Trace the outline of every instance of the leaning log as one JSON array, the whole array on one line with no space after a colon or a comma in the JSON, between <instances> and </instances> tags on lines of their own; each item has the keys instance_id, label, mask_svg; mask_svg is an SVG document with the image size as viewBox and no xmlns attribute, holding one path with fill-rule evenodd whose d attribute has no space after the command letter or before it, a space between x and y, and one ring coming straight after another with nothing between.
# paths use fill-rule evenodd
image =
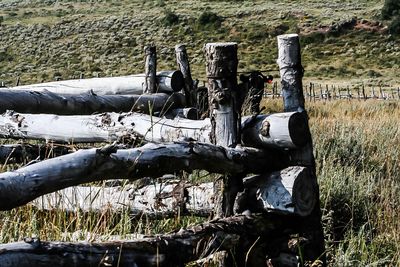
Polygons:
<instances>
[{"instance_id":1,"label":"leaning log","mask_svg":"<svg viewBox=\"0 0 400 267\"><path fill-rule=\"evenodd\" d=\"M18 90L37 91L42 92L46 90L58 94L78 94L78 95L92 92L98 95L112 95L116 94L121 95L138 94L142 94L146 81L146 74L139 74L137 75L115 77L107 77L101 78L81 79L60 81L12 87L9 89ZM169 93L181 91L185 83L181 71L163 71L157 73L157 82L158 92L164 92Z\"/></svg>"},{"instance_id":2,"label":"leaning log","mask_svg":"<svg viewBox=\"0 0 400 267\"><path fill-rule=\"evenodd\" d=\"M268 171L281 169L288 165L288 160L284 155L278 156L279 152L269 153L252 148L225 148L208 144L194 143L173 143L165 145L148 144L142 147L133 149L122 149L118 150L113 145L100 149L94 149L80 150L71 154L39 162L13 171L0 174L0 210L7 210L24 204L42 195L75 185L96 181L111 179L136 179L144 177L159 177L167 173L172 173L183 170L190 172L197 169L202 169L214 173L229 173L233 174L246 173L260 173Z\"/></svg>"},{"instance_id":3,"label":"leaning log","mask_svg":"<svg viewBox=\"0 0 400 267\"><path fill-rule=\"evenodd\" d=\"M185 107L184 95L177 93L170 94L160 93L156 94L128 95L98 95L94 94L70 95L61 95L46 91L41 92L20 90L16 90L0 89L0 114L8 110L13 110L17 112L36 114L41 113L63 115L87 115L95 113L108 112L127 112L134 111L149 114L150 112L165 112L172 109Z\"/></svg>"},{"instance_id":4,"label":"leaning log","mask_svg":"<svg viewBox=\"0 0 400 267\"><path fill-rule=\"evenodd\" d=\"M0 137L7 138L37 139L49 141L75 143L86 142L108 142L118 140L122 138L127 139L143 138L147 141L160 142L176 141L181 138L195 140L201 142L210 143L211 124L209 119L201 120L192 120L177 118L173 120L135 113L104 113L96 115L64 116L45 114L23 114L10 111L0 115ZM297 113L279 113L275 114L254 116L245 120L243 124L243 144L247 146L281 148L291 148L300 147L311 139L307 128L303 126L304 118Z\"/></svg>"},{"instance_id":5,"label":"leaning log","mask_svg":"<svg viewBox=\"0 0 400 267\"><path fill-rule=\"evenodd\" d=\"M183 44L179 44L175 46L175 50L177 62L182 73L184 78L185 83L184 87L184 91L186 98L186 102L188 107L195 107L197 108L196 98L196 94L192 78L191 73L188 55L187 56L186 46Z\"/></svg>"},{"instance_id":6,"label":"leaning log","mask_svg":"<svg viewBox=\"0 0 400 267\"><path fill-rule=\"evenodd\" d=\"M40 241L34 238L26 238L25 241L0 245L0 267L46 267L53 266L68 267L73 266L77 267L90 266L113 266L126 267L130 266L153 267L171 267L182 266L186 263L206 257L219 251L235 251L235 261L238 266L245 266L252 247L260 236L268 236L290 226L292 221L269 215L257 215L247 216L242 215L215 220L201 224L185 230L183 229L173 233L129 241L120 241L97 243L82 242L78 243ZM265 263L265 253L263 259Z\"/></svg>"}]
</instances>

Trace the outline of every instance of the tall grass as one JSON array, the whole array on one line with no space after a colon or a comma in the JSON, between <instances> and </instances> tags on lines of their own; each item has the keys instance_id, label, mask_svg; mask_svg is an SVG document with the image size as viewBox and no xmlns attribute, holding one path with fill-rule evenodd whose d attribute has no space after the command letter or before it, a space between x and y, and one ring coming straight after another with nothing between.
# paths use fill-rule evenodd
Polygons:
<instances>
[{"instance_id":1,"label":"tall grass","mask_svg":"<svg viewBox=\"0 0 400 267\"><path fill-rule=\"evenodd\" d=\"M326 241L327 254L330 266L400 266L400 128L400 103L376 100L360 101L350 100L325 102L306 102L310 118L310 125L313 137L321 196L321 204ZM128 209L118 213L107 210L100 213L66 212L56 211L42 212L29 205L6 212L0 212L0 243L20 240L27 236L36 236L45 240L61 240L65 241L88 240L107 240L117 236L130 239L132 233L149 234L165 232L199 222L201 219L193 217L179 217L158 221L154 221L144 218L132 220ZM282 99L264 99L263 104L267 113L282 111Z\"/></svg>"},{"instance_id":2,"label":"tall grass","mask_svg":"<svg viewBox=\"0 0 400 267\"><path fill-rule=\"evenodd\" d=\"M395 102L372 101L336 101L325 103L309 103L308 107L313 138L321 193L321 206L323 212L328 253L328 257L332 265L339 266L400 266L400 192L400 131L399 127L400 119L400 104Z\"/></svg>"}]
</instances>

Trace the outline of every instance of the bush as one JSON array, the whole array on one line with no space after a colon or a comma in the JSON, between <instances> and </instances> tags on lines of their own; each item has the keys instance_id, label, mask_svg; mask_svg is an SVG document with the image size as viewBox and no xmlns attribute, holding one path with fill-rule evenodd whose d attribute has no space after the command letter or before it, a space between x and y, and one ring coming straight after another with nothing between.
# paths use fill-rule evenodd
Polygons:
<instances>
[{"instance_id":1,"label":"bush","mask_svg":"<svg viewBox=\"0 0 400 267\"><path fill-rule=\"evenodd\" d=\"M176 14L169 10L167 10L166 9L164 18L162 20L163 24L169 26L176 24L179 22L179 18Z\"/></svg>"},{"instance_id":2,"label":"bush","mask_svg":"<svg viewBox=\"0 0 400 267\"><path fill-rule=\"evenodd\" d=\"M383 7L381 11L382 17L384 19L391 19L392 17L400 15L400 1L398 0L385 0L384 6Z\"/></svg>"},{"instance_id":3,"label":"bush","mask_svg":"<svg viewBox=\"0 0 400 267\"><path fill-rule=\"evenodd\" d=\"M394 34L400 34L400 15L399 15L395 17L394 17L391 22L389 26L389 33Z\"/></svg>"},{"instance_id":4,"label":"bush","mask_svg":"<svg viewBox=\"0 0 400 267\"><path fill-rule=\"evenodd\" d=\"M202 26L211 26L216 28L221 26L221 24L223 20L224 19L215 13L210 11L204 11L200 16L198 20L198 23Z\"/></svg>"}]
</instances>

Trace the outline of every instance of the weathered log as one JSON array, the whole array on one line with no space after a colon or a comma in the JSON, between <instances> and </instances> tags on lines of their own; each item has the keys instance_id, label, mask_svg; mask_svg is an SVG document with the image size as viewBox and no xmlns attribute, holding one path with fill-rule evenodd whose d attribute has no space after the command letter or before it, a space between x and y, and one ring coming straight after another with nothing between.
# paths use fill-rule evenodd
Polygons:
<instances>
[{"instance_id":1,"label":"weathered log","mask_svg":"<svg viewBox=\"0 0 400 267\"><path fill-rule=\"evenodd\" d=\"M15 163L22 163L37 159L42 160L49 157L53 157L68 154L73 152L68 147L55 145L51 144L38 145L26 144L6 144L0 146L0 164Z\"/></svg>"},{"instance_id":2,"label":"weathered log","mask_svg":"<svg viewBox=\"0 0 400 267\"><path fill-rule=\"evenodd\" d=\"M59 95L48 91L38 92L34 91L14 90L0 89L0 112L2 113L8 110L13 110L17 112L35 114L42 113L62 115L86 115L103 112L127 112L132 111L145 113L166 111L171 109L180 108L185 106L184 96L179 93L168 94L162 93L155 94L129 95L97 95L93 94L71 95Z\"/></svg>"},{"instance_id":3,"label":"weathered log","mask_svg":"<svg viewBox=\"0 0 400 267\"><path fill-rule=\"evenodd\" d=\"M281 35L277 37L278 41L279 56L277 61L280 69L284 106L285 111L298 111L302 112L307 116L304 104L304 97L302 85L302 79L304 70L301 64L300 42L297 34L290 34L286 35ZM299 228L303 235L309 237L310 241L304 250L304 260L309 260L314 261L318 259L323 261L324 266L326 263L323 230L321 220L321 212L319 202L319 191L316 174L312 140L310 139L308 143L300 149L291 151L289 153L295 165L307 166L310 170L312 179L317 187L316 204L311 214L302 218L298 222Z\"/></svg>"},{"instance_id":4,"label":"weathered log","mask_svg":"<svg viewBox=\"0 0 400 267\"><path fill-rule=\"evenodd\" d=\"M145 77L146 75L145 83L145 87L143 91L143 93L157 93L156 76L157 62L156 47L154 46L145 46L144 50L145 52Z\"/></svg>"},{"instance_id":5,"label":"weathered log","mask_svg":"<svg viewBox=\"0 0 400 267\"><path fill-rule=\"evenodd\" d=\"M206 71L208 82L208 92L211 126L210 141L215 144L227 147L234 147L240 143L240 136L241 108L237 94L238 87L237 82L237 67L238 63L237 52L237 43L209 43L205 45L206 67ZM216 216L222 217L233 215L233 207L237 192L241 190L242 184L241 173L238 177L224 176L219 185L216 186Z\"/></svg>"},{"instance_id":6,"label":"weathered log","mask_svg":"<svg viewBox=\"0 0 400 267\"><path fill-rule=\"evenodd\" d=\"M182 229L173 233L129 241L120 241L97 243L81 242L77 243L59 242L47 242L36 239L28 238L25 241L0 245L0 267L46 267L53 266L68 267L73 266L77 267L90 266L113 266L126 267L130 266L153 267L171 267L182 266L186 263L203 258L220 251L235 251L235 261L237 266L245 266L246 254L259 236L266 236L279 231L290 224L290 220L286 220L268 215L258 215L246 216L242 215L215 220L195 226L186 230Z\"/></svg>"},{"instance_id":7,"label":"weathered log","mask_svg":"<svg viewBox=\"0 0 400 267\"><path fill-rule=\"evenodd\" d=\"M293 111L304 111L304 98L302 84L302 79L304 70L301 64L300 42L297 34L287 34L277 36L278 42L278 55L277 64L279 65L281 80L282 93L284 100L284 111L288 112Z\"/></svg>"},{"instance_id":8,"label":"weathered log","mask_svg":"<svg viewBox=\"0 0 400 267\"><path fill-rule=\"evenodd\" d=\"M240 123L240 111L237 110L236 103L237 77L236 79L238 62L237 55L237 43L209 43L205 45L206 63L206 72L208 79L208 89L211 125L212 125L211 134L211 140L213 144L229 147L233 147L240 142L240 130L238 126Z\"/></svg>"},{"instance_id":9,"label":"weathered log","mask_svg":"<svg viewBox=\"0 0 400 267\"><path fill-rule=\"evenodd\" d=\"M142 215L153 218L177 214L183 215L208 216L212 214L215 207L215 198L213 192L213 182L194 185L183 181L158 179L160 181L138 188L131 184L127 185L110 187L88 186L79 186L67 188L50 194L45 195L32 201L31 204L42 210L61 209L67 211L75 211L79 210L84 212L93 211L112 210L116 212L120 210L128 208L133 216ZM316 186L311 177L309 169L299 166L293 166L276 172L244 178L244 191L236 198L235 209L236 214L249 210L254 213L265 212L275 212L304 216L309 215L315 206Z\"/></svg>"},{"instance_id":10,"label":"weathered log","mask_svg":"<svg viewBox=\"0 0 400 267\"><path fill-rule=\"evenodd\" d=\"M306 216L310 214L315 206L317 191L318 188L308 168L299 166L293 166L272 173L253 176L244 179L244 191L239 194L235 203L235 213L241 213L248 209L252 212L259 212L263 211L270 212L280 212L288 214L296 214L302 216Z\"/></svg>"},{"instance_id":11,"label":"weathered log","mask_svg":"<svg viewBox=\"0 0 400 267\"><path fill-rule=\"evenodd\" d=\"M251 117L246 119L242 124L242 143L246 144L246 146L259 147L271 147L298 148L302 147L308 143L311 139L311 136L308 125L307 118L304 113L294 112L289 112L287 113L278 113L265 116L264 119L258 119L263 116Z\"/></svg>"},{"instance_id":12,"label":"weathered log","mask_svg":"<svg viewBox=\"0 0 400 267\"><path fill-rule=\"evenodd\" d=\"M117 212L124 209L129 209L133 216L144 215L147 217L153 218L158 216L180 214L180 215L209 216L212 212L214 205L212 192L213 186L212 182L195 185L181 181L174 180L172 181L154 182L154 184L138 188L130 184L122 186L110 187L88 186L81 186L71 187L48 194L34 200L30 203L41 210L48 210L59 209L67 211L81 211L85 212L94 211L111 210Z\"/></svg>"},{"instance_id":13,"label":"weathered log","mask_svg":"<svg viewBox=\"0 0 400 267\"><path fill-rule=\"evenodd\" d=\"M0 115L0 137L9 138L37 139L50 141L75 143L86 142L106 142L115 141L121 138L133 139L139 136L143 137L146 141L161 142L175 141L180 138L185 138L201 142L210 143L210 131L211 127L209 119L195 121L179 118L173 120L155 117L144 114L130 113L104 113L96 115L70 116L62 116L46 114L21 114L10 111ZM310 139L308 129L301 125L304 121L303 117L295 113L279 113L268 115L261 115L250 118L243 123L243 144L247 146L258 146L278 148L288 148L299 147Z\"/></svg>"},{"instance_id":14,"label":"weathered log","mask_svg":"<svg viewBox=\"0 0 400 267\"><path fill-rule=\"evenodd\" d=\"M186 102L188 107L196 107L197 109L196 97L196 93L194 89L191 73L189 61L186 49L186 46L183 44L179 44L175 46L175 51L176 55L177 63L183 75L185 81L184 90Z\"/></svg>"},{"instance_id":15,"label":"weathered log","mask_svg":"<svg viewBox=\"0 0 400 267\"><path fill-rule=\"evenodd\" d=\"M112 95L116 94L121 95L138 94L142 94L145 86L146 76L145 74L137 74L139 75L134 75L115 77L94 78L86 79L68 80L21 86L11 87L10 89L16 90L37 91L42 92L46 90L58 94L78 94L78 95L92 92L98 95ZM162 71L157 73L157 80L158 92L164 92L169 93L181 91L185 83L181 71Z\"/></svg>"},{"instance_id":16,"label":"weathered log","mask_svg":"<svg viewBox=\"0 0 400 267\"><path fill-rule=\"evenodd\" d=\"M112 179L136 179L144 177L158 177L166 173L172 173L183 170L190 172L197 169L202 169L215 173L259 173L281 169L289 164L284 155L278 157L279 152L269 153L252 148L225 148L208 144L194 143L175 143L164 145L148 144L142 147L133 149L123 149L117 150L113 145L100 149L92 149L80 150L71 154L39 162L13 171L0 174L0 210L7 210L24 204L42 195L75 185L89 182Z\"/></svg>"}]
</instances>

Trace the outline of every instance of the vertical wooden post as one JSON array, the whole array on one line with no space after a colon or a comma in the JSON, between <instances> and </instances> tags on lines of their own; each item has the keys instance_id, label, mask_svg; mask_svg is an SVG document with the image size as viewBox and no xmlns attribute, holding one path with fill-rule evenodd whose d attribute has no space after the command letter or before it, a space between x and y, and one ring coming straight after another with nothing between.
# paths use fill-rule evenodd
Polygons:
<instances>
[{"instance_id":1,"label":"vertical wooden post","mask_svg":"<svg viewBox=\"0 0 400 267\"><path fill-rule=\"evenodd\" d=\"M189 61L186 49L186 46L183 44L179 44L175 46L175 51L176 55L177 63L183 75L185 83L184 87L184 91L186 102L186 106L189 107L195 107L197 108L195 87L194 89L191 73Z\"/></svg>"},{"instance_id":2,"label":"vertical wooden post","mask_svg":"<svg viewBox=\"0 0 400 267\"><path fill-rule=\"evenodd\" d=\"M307 119L304 103L304 98L302 85L303 69L301 62L300 42L297 34L278 35L278 44L279 54L277 62L280 69L282 89L283 89L284 105L285 111L302 111ZM321 221L321 212L319 204L319 188L315 189L318 192L315 207L312 213L308 216L300 218L299 226L303 234L308 237L310 242L308 246L304 248L304 260L311 260L322 259L325 263L324 252L325 252L323 231ZM318 187L316 175L315 164L312 141L302 148L291 152L294 160L300 165L308 167L311 171L314 185Z\"/></svg>"},{"instance_id":3,"label":"vertical wooden post","mask_svg":"<svg viewBox=\"0 0 400 267\"><path fill-rule=\"evenodd\" d=\"M362 95L364 100L366 100L365 87L363 83L362 85Z\"/></svg>"},{"instance_id":4,"label":"vertical wooden post","mask_svg":"<svg viewBox=\"0 0 400 267\"><path fill-rule=\"evenodd\" d=\"M145 86L143 92L146 93L156 93L157 89L156 82L156 67L157 63L156 48L155 46L145 46L144 50L145 54L145 75L146 77L145 82Z\"/></svg>"},{"instance_id":5,"label":"vertical wooden post","mask_svg":"<svg viewBox=\"0 0 400 267\"><path fill-rule=\"evenodd\" d=\"M237 68L238 63L237 54L237 43L209 43L205 45L206 65L206 72L208 80L208 90L211 126L210 141L215 144L226 147L234 147L240 142L240 118L241 108L238 103ZM216 197L218 202L216 202L216 217L229 216L233 214L233 207L236 195L242 185L242 181L241 177L225 176L216 187Z\"/></svg>"},{"instance_id":6,"label":"vertical wooden post","mask_svg":"<svg viewBox=\"0 0 400 267\"><path fill-rule=\"evenodd\" d=\"M237 85L237 66L238 62L237 55L237 43L209 43L205 45L206 61L206 72L208 80L208 88L210 108L210 117L212 125L211 134L211 140L214 144L229 147L234 147L238 142L240 134L238 121L240 114L240 107L236 107Z\"/></svg>"}]
</instances>

